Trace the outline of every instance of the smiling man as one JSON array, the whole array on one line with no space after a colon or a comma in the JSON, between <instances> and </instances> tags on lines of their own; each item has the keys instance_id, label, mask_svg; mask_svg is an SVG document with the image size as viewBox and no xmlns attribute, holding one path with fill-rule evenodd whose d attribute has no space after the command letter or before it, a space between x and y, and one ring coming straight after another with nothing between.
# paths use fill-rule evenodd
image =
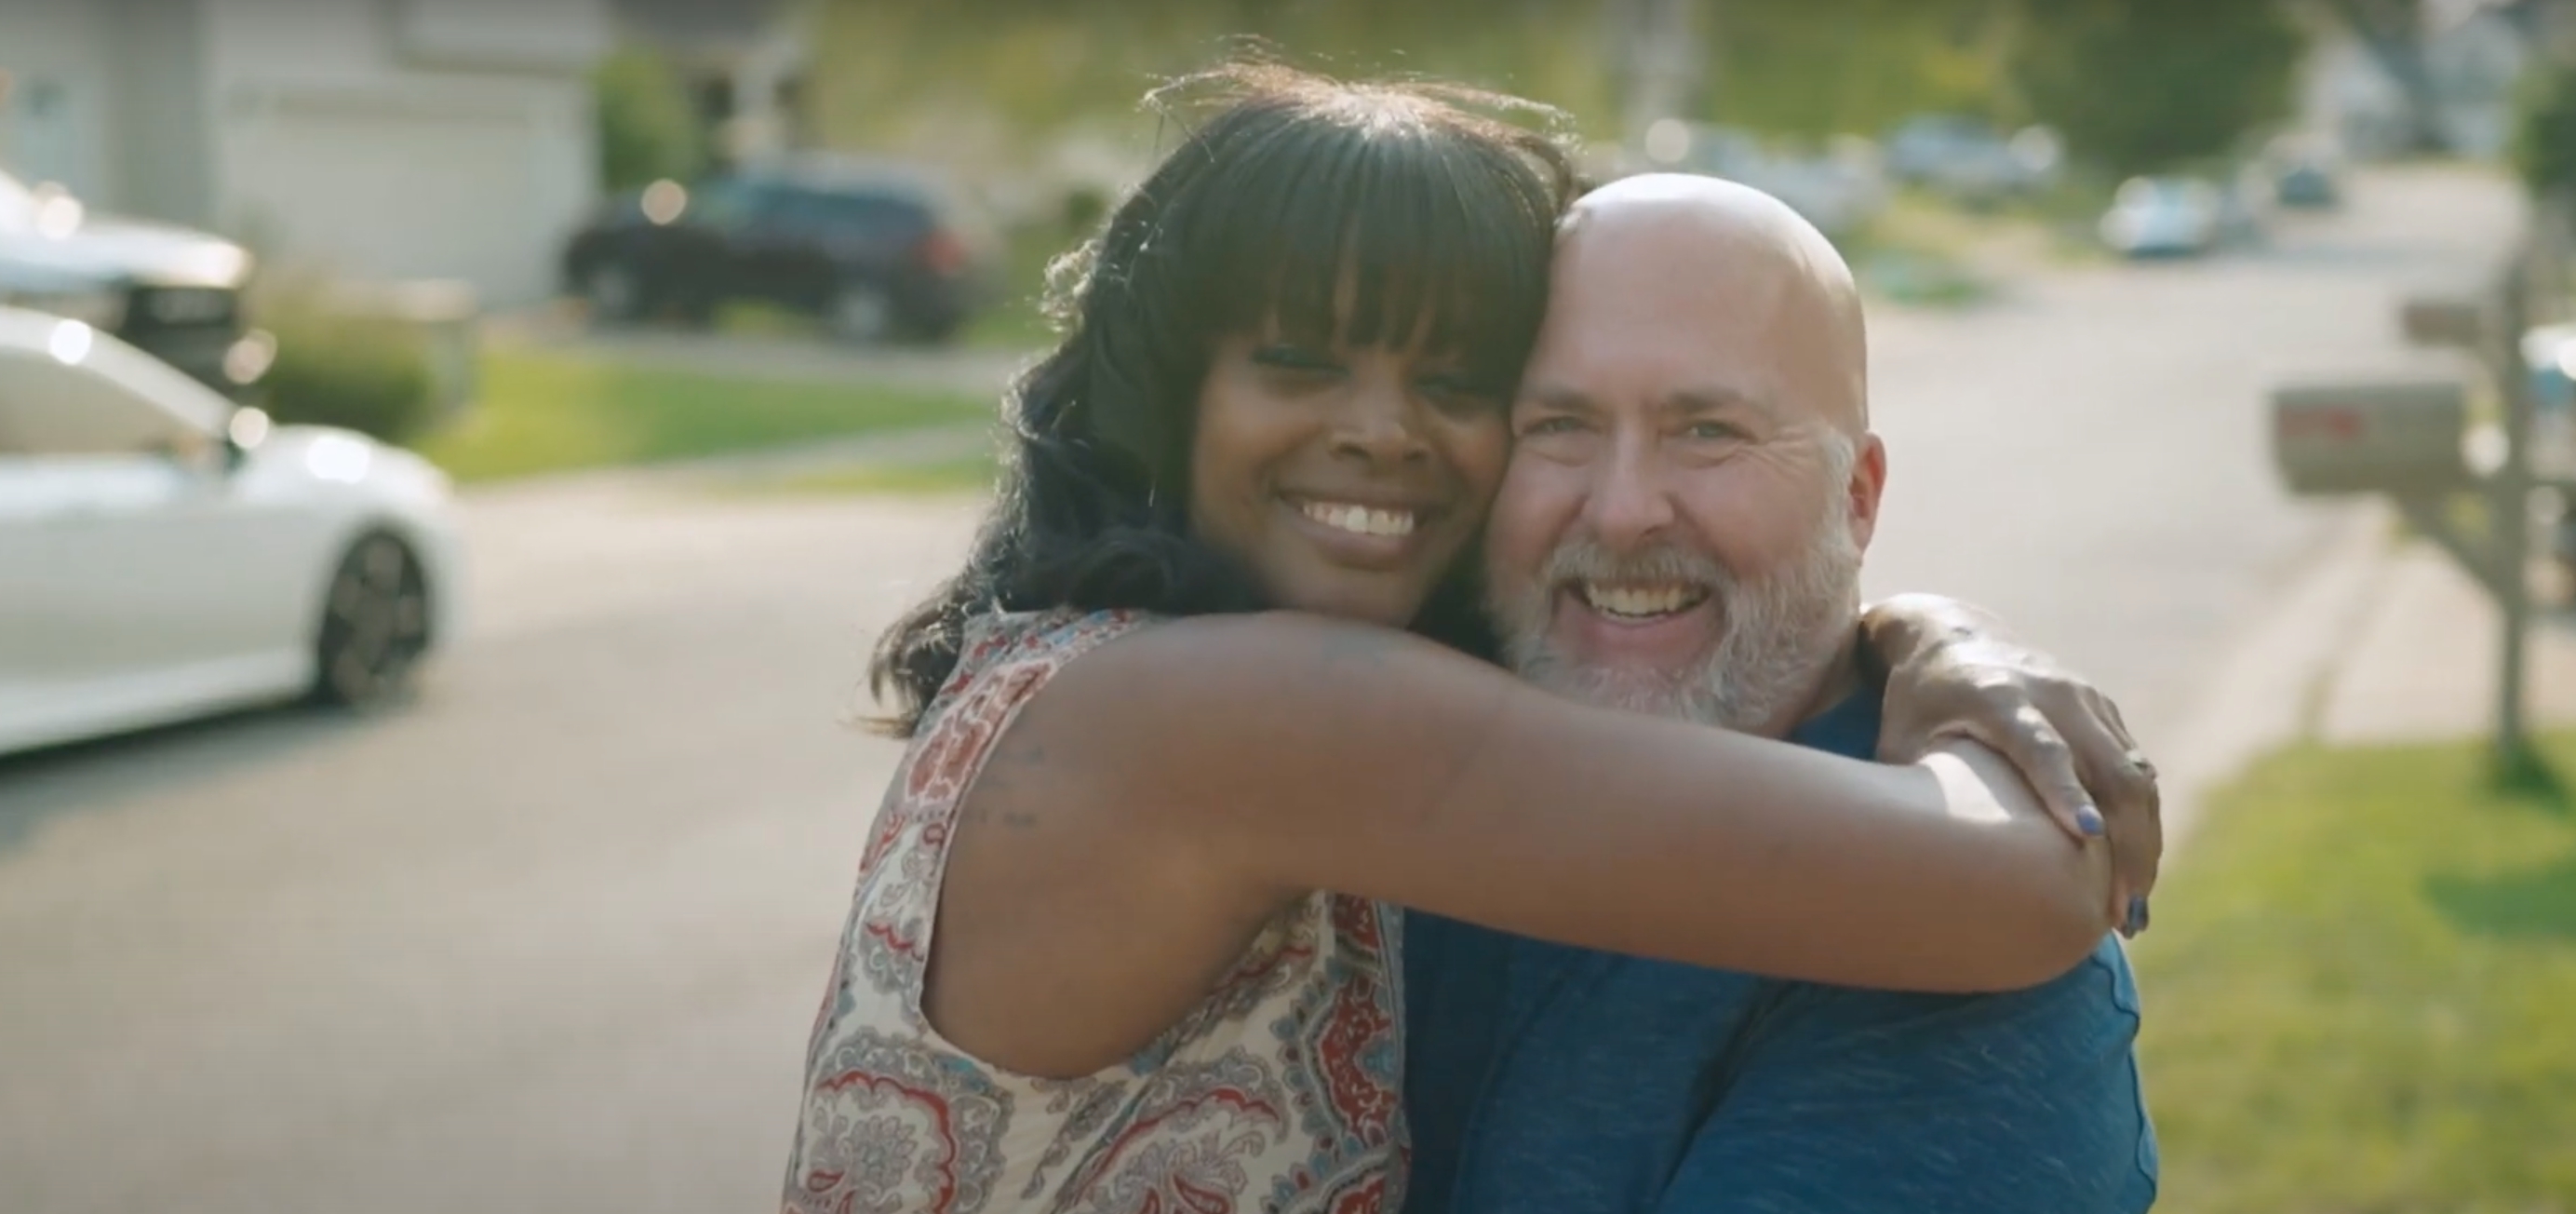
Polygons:
<instances>
[{"instance_id":1,"label":"smiling man","mask_svg":"<svg viewBox=\"0 0 2576 1214\"><path fill-rule=\"evenodd\" d=\"M1776 199L1714 179L1654 174L1605 186L1578 205L1561 236L1548 319L1513 413L1517 447L1489 527L1490 601L1509 659L1527 678L1577 698L1869 756L1879 732L1877 687L1857 645L1858 573L1877 518L1888 458L1868 424L1864 323L1852 276L1829 242ZM1416 914L1408 925L1409 1107L1416 1140L1412 1214L1617 1211L2081 1212L2146 1210L2155 1195L2155 1149L2131 1054L2138 1021L2135 987L2116 939L2057 981L2023 991L1972 997L1895 994L1794 983L1552 945Z\"/></svg>"}]
</instances>

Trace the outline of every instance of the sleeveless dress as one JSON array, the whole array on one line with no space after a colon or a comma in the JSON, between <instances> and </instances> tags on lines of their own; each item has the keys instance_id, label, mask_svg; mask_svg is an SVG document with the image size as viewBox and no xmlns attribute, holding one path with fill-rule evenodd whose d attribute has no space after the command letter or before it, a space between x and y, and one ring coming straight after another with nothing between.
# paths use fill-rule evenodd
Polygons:
<instances>
[{"instance_id":1,"label":"sleeveless dress","mask_svg":"<svg viewBox=\"0 0 2576 1214\"><path fill-rule=\"evenodd\" d=\"M806 1086L783 1199L788 1214L975 1214L984 1210L1103 1214L1369 1214L1400 1209L1407 1150L1399 1103L1402 1073L1396 909L1319 891L1274 919L1208 998L1138 1055L1092 1076L1066 1081L1017 1074L973 1058L939 1035L921 1013L923 981L954 813L1001 733L1056 672L1097 645L1154 621L1132 613L1047 612L989 616L971 625L957 672L934 700L888 790L863 854L854 901L808 1053Z\"/></svg>"}]
</instances>

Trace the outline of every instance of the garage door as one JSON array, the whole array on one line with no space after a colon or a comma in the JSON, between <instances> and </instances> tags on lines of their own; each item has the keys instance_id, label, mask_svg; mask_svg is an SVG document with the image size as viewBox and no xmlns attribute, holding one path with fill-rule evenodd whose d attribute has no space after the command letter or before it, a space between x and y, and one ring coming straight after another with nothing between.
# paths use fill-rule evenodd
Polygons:
<instances>
[{"instance_id":1,"label":"garage door","mask_svg":"<svg viewBox=\"0 0 2576 1214\"><path fill-rule=\"evenodd\" d=\"M473 283L487 302L506 303L541 298L551 286L553 246L561 237L561 219L542 206L541 174L562 172L546 156L579 156L579 147L546 148L530 115L501 108L444 111L423 104L353 104L347 97L267 105L235 116L224 170L232 215L256 238L290 261L319 260L345 276L383 279L460 278Z\"/></svg>"}]
</instances>

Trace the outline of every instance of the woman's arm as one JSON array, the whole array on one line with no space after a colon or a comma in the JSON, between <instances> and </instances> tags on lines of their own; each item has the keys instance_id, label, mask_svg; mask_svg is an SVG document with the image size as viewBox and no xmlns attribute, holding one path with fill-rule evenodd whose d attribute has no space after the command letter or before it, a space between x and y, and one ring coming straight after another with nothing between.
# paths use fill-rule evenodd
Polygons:
<instances>
[{"instance_id":1,"label":"woman's arm","mask_svg":"<svg viewBox=\"0 0 2576 1214\"><path fill-rule=\"evenodd\" d=\"M1866 655L1885 673L1885 700L1878 757L1884 762L1912 762L1944 738L1970 737L2004 754L2065 827L2081 836L2098 834L2112 821L2129 833L2114 849L2152 855L2161 849L2160 796L2156 770L2129 733L2115 702L2049 656L2020 642L2000 619L1970 604L1938 595L1907 594L1873 605L1862 614ZM2125 935L2143 930L2147 918L2144 887L2121 881L2111 894Z\"/></svg>"},{"instance_id":2,"label":"woman's arm","mask_svg":"<svg viewBox=\"0 0 2576 1214\"><path fill-rule=\"evenodd\" d=\"M2027 986L2075 965L2108 929L2106 845L2070 841L1999 759L1974 747L1952 746L1914 766L1875 765L1679 722L1582 706L1525 686L1500 671L1391 630L1286 614L1186 620L1145 630L1069 666L1026 708L1010 750L1049 756L1047 812L1115 815L1146 865L1176 860L1268 899L1319 887L1384 899L1540 938L1779 976L1905 989L1969 991Z\"/></svg>"}]
</instances>

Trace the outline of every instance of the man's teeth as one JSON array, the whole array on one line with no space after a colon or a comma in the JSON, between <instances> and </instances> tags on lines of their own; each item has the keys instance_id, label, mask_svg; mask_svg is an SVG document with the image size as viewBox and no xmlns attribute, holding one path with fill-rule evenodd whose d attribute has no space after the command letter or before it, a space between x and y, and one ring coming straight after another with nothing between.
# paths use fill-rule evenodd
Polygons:
<instances>
[{"instance_id":1,"label":"man's teeth","mask_svg":"<svg viewBox=\"0 0 2576 1214\"><path fill-rule=\"evenodd\" d=\"M1411 511L1377 509L1357 505L1310 502L1300 506L1306 516L1326 525L1357 534L1374 536L1399 537L1409 535L1415 528L1417 516Z\"/></svg>"},{"instance_id":2,"label":"man's teeth","mask_svg":"<svg viewBox=\"0 0 2576 1214\"><path fill-rule=\"evenodd\" d=\"M1591 608L1606 614L1629 617L1647 618L1675 613L1696 604L1707 595L1702 588L1686 585L1652 586L1612 586L1586 582L1581 585L1581 592Z\"/></svg>"}]
</instances>

